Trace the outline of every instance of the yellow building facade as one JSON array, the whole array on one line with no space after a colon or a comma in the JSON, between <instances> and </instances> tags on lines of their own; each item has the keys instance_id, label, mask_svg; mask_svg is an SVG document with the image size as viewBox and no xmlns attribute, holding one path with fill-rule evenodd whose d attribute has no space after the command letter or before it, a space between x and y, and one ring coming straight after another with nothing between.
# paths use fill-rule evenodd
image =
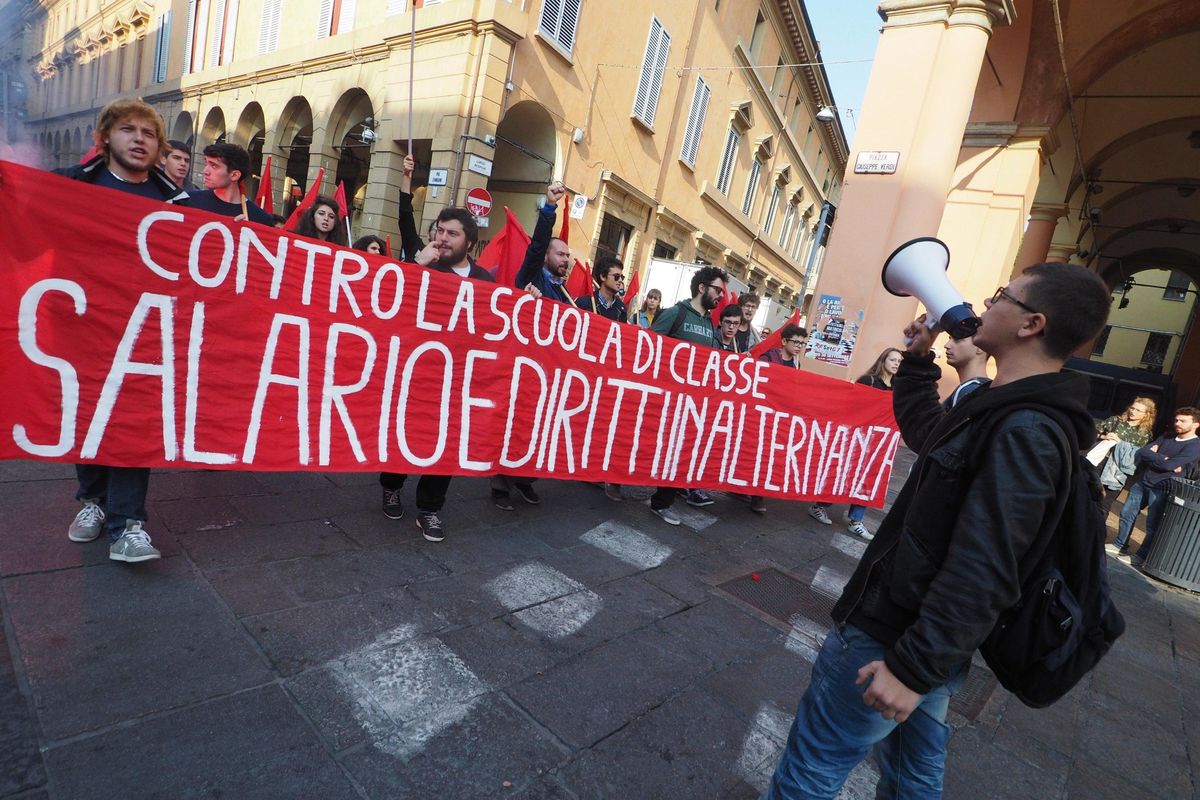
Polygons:
<instances>
[{"instance_id":1,"label":"yellow building facade","mask_svg":"<svg viewBox=\"0 0 1200 800\"><path fill-rule=\"evenodd\" d=\"M817 120L820 108L834 105L808 17L797 0L689 3L610 0L428 0L415 11L415 49L409 46L414 12L401 0L41 0L21 5L26 31L23 57L28 74L27 133L50 168L73 164L88 148L97 109L116 96L140 95L162 111L170 138L191 142L195 153L222 138L248 147L257 168L269 157L276 210L323 174L322 190L329 195L340 180L353 200L355 233L396 234L397 189L410 136L418 167L414 202L424 223L447 205L462 205L469 189L487 188L495 200L481 239L495 235L508 205L528 228L547 182L559 178L587 203L572 229L571 246L581 259L615 251L633 272L654 257L718 264L784 306L798 305L820 266L822 209L838 196L849 150L839 122Z\"/></svg>"}]
</instances>

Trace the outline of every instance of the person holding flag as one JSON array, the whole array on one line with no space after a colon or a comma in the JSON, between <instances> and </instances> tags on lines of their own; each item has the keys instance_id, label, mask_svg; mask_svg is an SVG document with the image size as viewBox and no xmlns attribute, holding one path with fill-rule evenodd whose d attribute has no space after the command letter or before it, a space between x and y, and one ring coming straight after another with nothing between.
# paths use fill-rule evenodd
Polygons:
<instances>
[{"instance_id":1,"label":"person holding flag","mask_svg":"<svg viewBox=\"0 0 1200 800\"><path fill-rule=\"evenodd\" d=\"M241 182L250 172L251 166L248 152L237 144L222 142L209 145L202 150L205 161L203 173L206 190L190 195L188 206L239 220L246 220L268 226L274 226L274 217L248 199L242 192Z\"/></svg>"},{"instance_id":2,"label":"person holding flag","mask_svg":"<svg viewBox=\"0 0 1200 800\"><path fill-rule=\"evenodd\" d=\"M615 321L627 322L628 311L620 296L624 283L623 263L613 254L599 257L592 271L592 278L595 285L592 292L576 299L577 306Z\"/></svg>"},{"instance_id":3,"label":"person holding flag","mask_svg":"<svg viewBox=\"0 0 1200 800\"><path fill-rule=\"evenodd\" d=\"M273 188L271 172L272 158L268 154L262 173L260 177L257 191L255 201L265 212L275 218L274 205Z\"/></svg>"},{"instance_id":4,"label":"person holding flag","mask_svg":"<svg viewBox=\"0 0 1200 800\"><path fill-rule=\"evenodd\" d=\"M570 250L566 241L559 237L552 236L554 222L557 215L557 206L566 194L566 188L561 182L555 181L548 186L545 196L545 202L539 211L538 220L521 266L513 285L528 291L535 290L543 297L553 300L573 304L574 300L564 286L570 260Z\"/></svg>"}]
</instances>

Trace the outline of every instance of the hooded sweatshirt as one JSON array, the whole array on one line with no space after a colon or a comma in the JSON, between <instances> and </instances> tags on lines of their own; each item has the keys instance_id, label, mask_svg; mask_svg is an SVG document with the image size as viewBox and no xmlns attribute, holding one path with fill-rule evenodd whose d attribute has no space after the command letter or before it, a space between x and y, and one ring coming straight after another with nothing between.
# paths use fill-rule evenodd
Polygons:
<instances>
[{"instance_id":1,"label":"hooded sweatshirt","mask_svg":"<svg viewBox=\"0 0 1200 800\"><path fill-rule=\"evenodd\" d=\"M1034 565L1027 556L1033 544L1054 531L1069 491L1073 454L1065 434L1051 417L1036 408L1010 409L1031 404L1051 408L1071 422L1078 442L1091 442L1095 429L1086 408L1088 381L1082 375L1061 372L1034 376L1004 385L979 388L947 414L938 403L937 382L941 372L929 357L905 356L894 382L893 404L905 442L919 453L918 461L833 611L834 621L855 625L888 648L884 663L908 688L923 694L944 683L989 635L999 614L1017 602L1023 582ZM975 440L985 421L992 427L986 445Z\"/></svg>"}]
</instances>

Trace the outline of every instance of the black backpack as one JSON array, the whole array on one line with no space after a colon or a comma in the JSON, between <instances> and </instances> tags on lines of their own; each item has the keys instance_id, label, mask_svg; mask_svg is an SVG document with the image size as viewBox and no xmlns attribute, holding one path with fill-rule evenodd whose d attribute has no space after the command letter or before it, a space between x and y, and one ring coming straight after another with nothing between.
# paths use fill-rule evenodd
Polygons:
<instances>
[{"instance_id":1,"label":"black backpack","mask_svg":"<svg viewBox=\"0 0 1200 800\"><path fill-rule=\"evenodd\" d=\"M1100 503L1103 493L1096 468L1082 455L1072 424L1060 414L1044 406L1031 405L1005 408L985 421L983 434L975 440L985 447L992 427L1004 416L1020 407L1034 408L1050 416L1064 435L1072 465L1070 490L1052 534L1036 544L1021 561L1022 573L1027 575L1018 604L1000 614L993 629L979 650L1001 684L1029 707L1047 707L1068 693L1100 660L1125 629L1125 621L1111 600L1104 546L1107 532L1106 515Z\"/></svg>"}]
</instances>

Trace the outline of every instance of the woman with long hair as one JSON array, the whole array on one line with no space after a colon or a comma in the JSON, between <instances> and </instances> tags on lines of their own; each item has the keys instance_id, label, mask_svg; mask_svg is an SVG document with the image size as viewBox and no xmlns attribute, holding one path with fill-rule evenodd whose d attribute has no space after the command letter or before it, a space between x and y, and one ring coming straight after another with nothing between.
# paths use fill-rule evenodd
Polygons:
<instances>
[{"instance_id":1,"label":"woman with long hair","mask_svg":"<svg viewBox=\"0 0 1200 800\"><path fill-rule=\"evenodd\" d=\"M308 209L303 213L292 232L310 238L341 246L348 246L345 228L340 223L340 211L336 201L328 196L319 195Z\"/></svg>"},{"instance_id":2,"label":"woman with long hair","mask_svg":"<svg viewBox=\"0 0 1200 800\"><path fill-rule=\"evenodd\" d=\"M1111 441L1115 444L1126 442L1134 449L1144 447L1153 439L1156 420L1156 402L1147 397L1136 397L1122 414L1112 416L1097 424L1097 442ZM1133 468L1133 460L1127 447L1119 453L1114 446L1107 454L1102 464L1101 481L1106 491L1102 503L1106 514L1120 494Z\"/></svg>"},{"instance_id":3,"label":"woman with long hair","mask_svg":"<svg viewBox=\"0 0 1200 800\"><path fill-rule=\"evenodd\" d=\"M662 301L662 295L660 289L654 288L647 292L639 309L633 316L632 322L641 327L649 329L655 316L660 308Z\"/></svg>"},{"instance_id":4,"label":"woman with long hair","mask_svg":"<svg viewBox=\"0 0 1200 800\"><path fill-rule=\"evenodd\" d=\"M902 360L902 351L890 346L881 352L871 367L856 382L882 391L892 391L894 378ZM863 522L866 512L866 506L851 504L846 515L847 526L849 531L869 541L874 538L874 534L868 530ZM809 516L823 524L833 524L828 512L829 503L811 503L809 509Z\"/></svg>"},{"instance_id":5,"label":"woman with long hair","mask_svg":"<svg viewBox=\"0 0 1200 800\"><path fill-rule=\"evenodd\" d=\"M384 254L392 257L387 251L386 241L382 238L376 235L366 235L359 238L352 244L352 248L358 250L373 254Z\"/></svg>"}]
</instances>

